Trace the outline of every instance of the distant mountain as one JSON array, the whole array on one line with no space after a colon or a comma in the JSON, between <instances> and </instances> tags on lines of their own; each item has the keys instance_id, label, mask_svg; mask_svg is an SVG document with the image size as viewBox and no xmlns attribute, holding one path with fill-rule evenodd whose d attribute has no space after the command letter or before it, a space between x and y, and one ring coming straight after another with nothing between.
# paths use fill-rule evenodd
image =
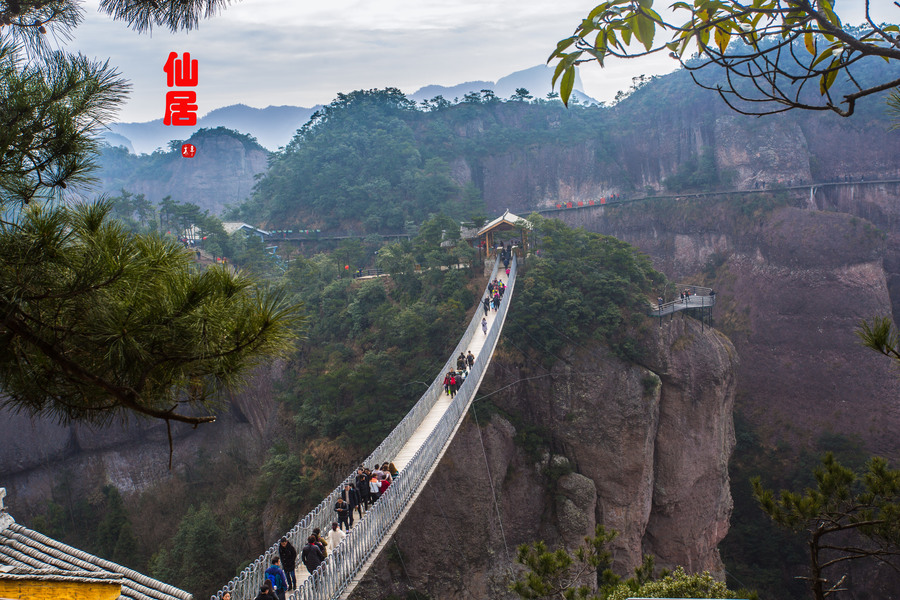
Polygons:
<instances>
[{"instance_id":1,"label":"distant mountain","mask_svg":"<svg viewBox=\"0 0 900 600\"><path fill-rule=\"evenodd\" d=\"M287 144L298 130L321 105L309 108L292 106L271 106L261 109L238 104L213 110L199 119L196 127L175 127L163 125L162 119L137 123L113 123L102 137L112 147L123 146L133 153L151 153L159 148L167 149L171 140L185 140L202 128L212 129L223 127L255 136L260 145L271 151ZM544 98L551 90L552 67L539 65L500 78L497 82L483 81L473 81L451 86L428 85L408 96L417 102L441 95L448 100L461 99L467 93L490 89L498 96L505 99L514 94L517 88L526 88L534 98ZM598 103L583 92L580 77L577 72L573 96L583 103Z\"/></svg>"},{"instance_id":2,"label":"distant mountain","mask_svg":"<svg viewBox=\"0 0 900 600\"><path fill-rule=\"evenodd\" d=\"M473 81L451 86L428 85L407 96L417 101L429 100L439 95L452 102L455 98L462 99L465 94L486 89L492 90L498 97L506 99L513 95L518 88L526 88L534 98L544 98L551 90L551 82L554 69L545 65L538 65L500 78L497 82L483 81ZM576 77L573 95L581 102L599 103L583 92L580 76L576 70Z\"/></svg>"},{"instance_id":3,"label":"distant mountain","mask_svg":"<svg viewBox=\"0 0 900 600\"><path fill-rule=\"evenodd\" d=\"M110 131L102 136L112 146L124 146L134 153L151 153L158 148L167 148L169 142L174 139L185 140L202 128L224 127L249 134L255 137L262 146L269 150L274 150L288 143L295 133L319 107L272 106L262 109L239 104L213 110L198 120L196 127L175 127L163 125L162 119L139 123L115 123L110 125Z\"/></svg>"},{"instance_id":4,"label":"distant mountain","mask_svg":"<svg viewBox=\"0 0 900 600\"><path fill-rule=\"evenodd\" d=\"M119 147L105 147L99 159L99 192L117 195L123 188L135 194L143 194L155 204L168 195L178 202L190 202L214 214L221 214L227 205L238 205L249 197L257 175L267 170L269 153L249 136L223 127L197 132L187 140L196 146L196 156L189 158L182 157L180 146L166 152L137 156Z\"/></svg>"}]
</instances>

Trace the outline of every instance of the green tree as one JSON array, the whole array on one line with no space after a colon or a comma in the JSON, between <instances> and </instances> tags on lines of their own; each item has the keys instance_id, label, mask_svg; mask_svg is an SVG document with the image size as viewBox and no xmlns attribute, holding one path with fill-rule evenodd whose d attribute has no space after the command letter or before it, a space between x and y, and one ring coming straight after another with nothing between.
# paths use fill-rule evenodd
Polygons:
<instances>
[{"instance_id":1,"label":"green tree","mask_svg":"<svg viewBox=\"0 0 900 600\"><path fill-rule=\"evenodd\" d=\"M539 250L539 256L529 260L528 269L522 273L516 287L516 310L510 313L510 337L518 347L531 347L551 363L562 347L568 344L577 344L592 338L604 341L618 356L634 358L637 354L636 332L644 321L653 288L665 279L652 268L649 258L628 244L614 238L571 228L558 220L531 215L528 219L534 229L530 236Z\"/></svg>"},{"instance_id":2,"label":"green tree","mask_svg":"<svg viewBox=\"0 0 900 600\"><path fill-rule=\"evenodd\" d=\"M543 541L523 545L518 548L516 561L525 567L510 586L511 590L524 600L624 600L635 597L652 598L721 598L756 597L753 593L729 591L723 582L715 581L709 573L687 574L680 566L671 574L664 571L655 579L653 556L645 556L643 563L634 570L633 576L624 581L610 569L612 555L607 546L617 535L617 531L608 531L601 525L597 525L594 535L586 537L581 545L571 552L561 548L551 552Z\"/></svg>"},{"instance_id":3,"label":"green tree","mask_svg":"<svg viewBox=\"0 0 900 600\"><path fill-rule=\"evenodd\" d=\"M852 116L858 99L900 86L900 79L895 72L887 71L876 82L853 78L853 65L869 58L881 58L888 62L900 60L900 46L897 42L898 25L877 24L871 15L869 2L865 2L866 24L859 28L845 27L834 0L760 0L750 3L737 0L723 0L712 2L676 2L671 6L672 14L664 18L653 7L653 0L607 0L594 8L580 24L573 35L559 42L548 60L557 62L553 82L560 81L560 93L565 102L571 97L576 65L596 60L602 68L607 58L632 58L657 53L668 53L690 71L699 85L716 90L733 109L746 114L770 114L795 108L832 111L842 116ZM727 76L704 81L696 72L709 67L723 69ZM848 80L836 93L831 89L839 76ZM696 59L688 59L695 50L700 54Z\"/></svg>"},{"instance_id":4,"label":"green tree","mask_svg":"<svg viewBox=\"0 0 900 600\"><path fill-rule=\"evenodd\" d=\"M0 149L0 290L0 382L5 390L1 405L61 419L105 423L114 417L135 414L196 424L215 420L209 413L217 391L239 382L247 371L267 356L281 354L289 348L296 308L281 294L260 288L250 278L218 269L198 273L184 250L156 236L131 235L120 223L109 221L110 202L66 207L58 205L63 188L89 181L98 149L97 136L123 98L127 85L108 64L50 49L48 39L69 35L82 19L82 8L77 0L0 0ZM194 0L160 3L153 0L102 0L101 9L142 32L158 25L174 30L190 29L225 5L224 0ZM146 212L144 205L131 211Z\"/></svg>"},{"instance_id":5,"label":"green tree","mask_svg":"<svg viewBox=\"0 0 900 600\"><path fill-rule=\"evenodd\" d=\"M105 485L101 491L106 504L104 517L99 523L96 530L98 551L100 555L112 561L132 567L137 567L137 542L132 530L131 526L123 500L117 488L112 485Z\"/></svg>"},{"instance_id":6,"label":"green tree","mask_svg":"<svg viewBox=\"0 0 900 600\"><path fill-rule=\"evenodd\" d=\"M210 596L230 574L224 547L224 532L208 505L202 504L198 510L192 505L181 520L177 532L171 541L171 548L160 551L151 562L151 571L153 576L192 592L197 597Z\"/></svg>"},{"instance_id":7,"label":"green tree","mask_svg":"<svg viewBox=\"0 0 900 600\"><path fill-rule=\"evenodd\" d=\"M801 492L783 490L776 496L775 492L764 487L758 478L752 480L753 492L763 511L769 515L775 523L807 536L810 571L807 578L814 600L822 600L842 590L846 575L847 563L863 559L871 559L891 565L893 559L900 554L900 471L890 469L886 460L877 457L870 459L864 471L859 473L842 466L829 451L824 457L821 465L815 469L816 486Z\"/></svg>"},{"instance_id":8,"label":"green tree","mask_svg":"<svg viewBox=\"0 0 900 600\"><path fill-rule=\"evenodd\" d=\"M119 221L110 220L108 202L61 207L33 205L22 212L16 224L0 226L0 335L3 341L0 356L0 376L4 389L3 405L65 421L78 420L101 424L128 413L195 424L213 421L212 409L219 390L240 383L247 371L267 357L288 351L299 320L297 309L282 292L262 289L249 277L220 268L197 270L189 254L179 243L156 236L132 236Z\"/></svg>"}]
</instances>

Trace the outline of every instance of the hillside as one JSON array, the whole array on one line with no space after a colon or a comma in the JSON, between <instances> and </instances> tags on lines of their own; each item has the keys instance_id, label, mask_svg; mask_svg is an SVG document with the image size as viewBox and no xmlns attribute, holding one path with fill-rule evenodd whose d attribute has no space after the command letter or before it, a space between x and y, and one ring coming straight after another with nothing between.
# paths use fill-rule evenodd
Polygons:
<instances>
[{"instance_id":1,"label":"hillside","mask_svg":"<svg viewBox=\"0 0 900 600\"><path fill-rule=\"evenodd\" d=\"M100 185L98 192L117 195L123 188L133 194L142 194L154 204L169 196L177 202L190 202L213 214L221 214L226 206L236 206L249 198L256 176L266 171L269 153L250 136L220 127L216 129L201 129L183 142L196 146L196 155L191 158L182 157L181 141L150 155L135 156L122 147L105 146L98 161Z\"/></svg>"}]
</instances>

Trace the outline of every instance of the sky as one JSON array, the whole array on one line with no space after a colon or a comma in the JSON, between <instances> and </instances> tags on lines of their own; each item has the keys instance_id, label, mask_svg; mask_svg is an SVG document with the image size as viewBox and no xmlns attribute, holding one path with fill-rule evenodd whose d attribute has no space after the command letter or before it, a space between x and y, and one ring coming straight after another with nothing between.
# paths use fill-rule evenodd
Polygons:
<instances>
[{"instance_id":1,"label":"sky","mask_svg":"<svg viewBox=\"0 0 900 600\"><path fill-rule=\"evenodd\" d=\"M122 123L160 119L165 108L166 78L163 67L170 52L189 52L199 63L199 84L196 88L200 116L218 107L241 103L260 108L272 105L311 106L331 102L338 92L394 86L409 94L428 84L453 85L474 80L494 81L513 72L544 63L558 41L568 36L596 3L589 0L495 0L476 2L469 0L333 0L319 3L308 0L247 0L233 3L217 16L202 22L197 30L173 34L163 30L141 35L97 11L99 0L85 0L86 16L65 49L112 62L132 85L130 97L116 119ZM585 93L605 102L629 87L633 76L663 74L674 70L678 63L662 54L648 59L613 62L603 69L594 64L579 68ZM846 22L860 22L864 0L839 0L838 11ZM899 10L888 0L872 0L873 6L897 23Z\"/></svg>"}]
</instances>

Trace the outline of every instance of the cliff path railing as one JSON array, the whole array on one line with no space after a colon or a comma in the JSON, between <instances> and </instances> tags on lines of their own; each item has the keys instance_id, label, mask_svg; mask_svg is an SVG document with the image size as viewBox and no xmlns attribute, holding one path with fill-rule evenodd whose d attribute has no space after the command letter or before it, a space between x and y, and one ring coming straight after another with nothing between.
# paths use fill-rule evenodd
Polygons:
<instances>
[{"instance_id":1,"label":"cliff path railing","mask_svg":"<svg viewBox=\"0 0 900 600\"><path fill-rule=\"evenodd\" d=\"M710 308L715 305L716 299L716 293L710 288L691 285L675 284L675 289L689 291L690 295L678 298L670 301L657 304L651 304L650 315L660 317L672 314L676 312L689 309L706 308Z\"/></svg>"},{"instance_id":2,"label":"cliff path railing","mask_svg":"<svg viewBox=\"0 0 900 600\"><path fill-rule=\"evenodd\" d=\"M350 530L342 543L329 551L326 559L313 574L307 575L298 555L297 573L298 588L287 595L291 600L326 600L348 595L395 529L427 482L462 421L484 376L500 336L513 293L517 270L517 260L513 257L505 291L498 311L492 315L492 322L486 336L481 329L482 310L477 307L469 325L453 352L428 389L404 418L384 440L361 464L370 465L393 461L443 395L443 375L456 366L456 357L471 346L476 336L485 336L482 347L469 374L435 426L393 483L381 497ZM346 483L355 483L355 471L346 478L318 505L284 535L299 552L314 528L327 532L334 519L334 506ZM253 600L265 580L265 571L278 551L277 542L209 600L219 600L226 591L231 591L233 600ZM490 275L490 282L497 277L499 260Z\"/></svg>"}]
</instances>

